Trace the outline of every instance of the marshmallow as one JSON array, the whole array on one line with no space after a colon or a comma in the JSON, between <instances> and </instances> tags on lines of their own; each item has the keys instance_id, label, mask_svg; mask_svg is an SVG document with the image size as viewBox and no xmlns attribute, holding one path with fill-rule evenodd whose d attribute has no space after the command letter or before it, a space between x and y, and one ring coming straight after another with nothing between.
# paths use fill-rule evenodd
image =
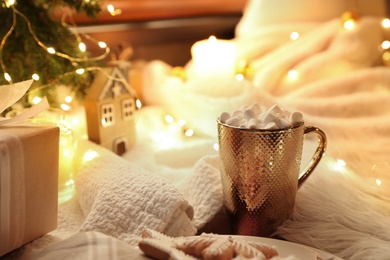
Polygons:
<instances>
[{"instance_id":1,"label":"marshmallow","mask_svg":"<svg viewBox=\"0 0 390 260\"><path fill-rule=\"evenodd\" d=\"M283 129L288 128L292 126L292 123L287 120L288 119L283 118L279 118L279 119L276 123L279 128L279 129Z\"/></svg>"},{"instance_id":2,"label":"marshmallow","mask_svg":"<svg viewBox=\"0 0 390 260\"><path fill-rule=\"evenodd\" d=\"M226 123L226 119L227 120L231 117L229 113L225 112L223 112L220 117L220 120L222 123Z\"/></svg>"},{"instance_id":3,"label":"marshmallow","mask_svg":"<svg viewBox=\"0 0 390 260\"><path fill-rule=\"evenodd\" d=\"M265 125L266 124L273 122L276 122L280 117L277 115L273 113L269 110L264 116L262 119L262 121Z\"/></svg>"},{"instance_id":4,"label":"marshmallow","mask_svg":"<svg viewBox=\"0 0 390 260\"><path fill-rule=\"evenodd\" d=\"M247 123L243 123L241 124L237 127L244 129L248 128L246 124Z\"/></svg>"},{"instance_id":5,"label":"marshmallow","mask_svg":"<svg viewBox=\"0 0 390 260\"><path fill-rule=\"evenodd\" d=\"M256 118L256 114L255 111L249 108L245 110L244 110L243 114L246 119L249 120L253 118Z\"/></svg>"},{"instance_id":6,"label":"marshmallow","mask_svg":"<svg viewBox=\"0 0 390 260\"><path fill-rule=\"evenodd\" d=\"M251 129L258 129L258 125L259 125L257 120L255 119L257 118L251 118L248 123L248 128Z\"/></svg>"},{"instance_id":7,"label":"marshmallow","mask_svg":"<svg viewBox=\"0 0 390 260\"><path fill-rule=\"evenodd\" d=\"M243 111L239 110L233 112L233 116L236 116L242 118L243 116Z\"/></svg>"},{"instance_id":8,"label":"marshmallow","mask_svg":"<svg viewBox=\"0 0 390 260\"><path fill-rule=\"evenodd\" d=\"M291 112L290 119L291 123L294 125L298 124L302 122L303 122L303 117L302 113L298 112L293 112L292 114Z\"/></svg>"},{"instance_id":9,"label":"marshmallow","mask_svg":"<svg viewBox=\"0 0 390 260\"><path fill-rule=\"evenodd\" d=\"M238 109L241 111L243 111L247 109L248 107L248 105L243 105Z\"/></svg>"},{"instance_id":10,"label":"marshmallow","mask_svg":"<svg viewBox=\"0 0 390 260\"><path fill-rule=\"evenodd\" d=\"M233 116L235 117L232 117L228 119L227 119L225 123L232 126L239 126L241 123L241 119L237 117Z\"/></svg>"},{"instance_id":11,"label":"marshmallow","mask_svg":"<svg viewBox=\"0 0 390 260\"><path fill-rule=\"evenodd\" d=\"M283 109L279 107L279 106L275 104L275 105L272 106L268 111L268 112L280 117L284 114L284 113Z\"/></svg>"},{"instance_id":12,"label":"marshmallow","mask_svg":"<svg viewBox=\"0 0 390 260\"><path fill-rule=\"evenodd\" d=\"M273 129L278 129L278 126L274 123L276 122L271 122L269 123L264 126L264 129L270 130Z\"/></svg>"},{"instance_id":13,"label":"marshmallow","mask_svg":"<svg viewBox=\"0 0 390 260\"><path fill-rule=\"evenodd\" d=\"M254 103L248 108L252 110L257 114L259 114L261 111L261 107L258 103Z\"/></svg>"},{"instance_id":14,"label":"marshmallow","mask_svg":"<svg viewBox=\"0 0 390 260\"><path fill-rule=\"evenodd\" d=\"M221 114L220 119L221 122L231 126L242 128L251 129L286 129L303 122L303 115L299 112L295 112L291 113L282 109L282 108L275 104L268 109L264 106L261 106L257 103L255 103L250 106L244 105L240 107L240 109L235 111L231 114L224 112Z\"/></svg>"}]
</instances>

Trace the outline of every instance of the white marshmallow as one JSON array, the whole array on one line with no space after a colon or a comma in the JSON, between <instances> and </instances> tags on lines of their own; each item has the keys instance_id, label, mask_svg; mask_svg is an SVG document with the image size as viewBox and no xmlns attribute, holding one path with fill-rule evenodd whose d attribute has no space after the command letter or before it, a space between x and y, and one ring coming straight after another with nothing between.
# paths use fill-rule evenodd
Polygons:
<instances>
[{"instance_id":1,"label":"white marshmallow","mask_svg":"<svg viewBox=\"0 0 390 260\"><path fill-rule=\"evenodd\" d=\"M264 113L268 111L266 110L268 110L266 106L260 106L260 110L259 113Z\"/></svg>"},{"instance_id":2,"label":"white marshmallow","mask_svg":"<svg viewBox=\"0 0 390 260\"><path fill-rule=\"evenodd\" d=\"M237 110L233 112L232 116L237 116L235 117L243 118L244 117L243 112L244 111L238 110Z\"/></svg>"},{"instance_id":3,"label":"white marshmallow","mask_svg":"<svg viewBox=\"0 0 390 260\"><path fill-rule=\"evenodd\" d=\"M238 126L238 127L242 129L247 129L248 128L246 123L244 123Z\"/></svg>"},{"instance_id":4,"label":"white marshmallow","mask_svg":"<svg viewBox=\"0 0 390 260\"><path fill-rule=\"evenodd\" d=\"M225 123L227 122L225 121L231 117L229 113L225 112L223 112L220 117L220 119L219 117L220 122Z\"/></svg>"},{"instance_id":5,"label":"white marshmallow","mask_svg":"<svg viewBox=\"0 0 390 260\"><path fill-rule=\"evenodd\" d=\"M257 114L259 114L261 112L261 108L259 104L258 103L254 103L248 108L252 110Z\"/></svg>"},{"instance_id":6,"label":"white marshmallow","mask_svg":"<svg viewBox=\"0 0 390 260\"><path fill-rule=\"evenodd\" d=\"M233 126L239 126L241 123L241 119L235 116L232 117L226 120L226 124Z\"/></svg>"},{"instance_id":7,"label":"white marshmallow","mask_svg":"<svg viewBox=\"0 0 390 260\"><path fill-rule=\"evenodd\" d=\"M259 124L257 120L255 119L257 118L251 118L248 122L247 124L249 129L260 129L258 128Z\"/></svg>"},{"instance_id":8,"label":"white marshmallow","mask_svg":"<svg viewBox=\"0 0 390 260\"><path fill-rule=\"evenodd\" d=\"M265 125L266 124L273 122L276 122L280 117L272 112L273 111L268 110L267 112L262 119L262 121Z\"/></svg>"},{"instance_id":9,"label":"white marshmallow","mask_svg":"<svg viewBox=\"0 0 390 260\"><path fill-rule=\"evenodd\" d=\"M290 119L291 123L294 125L298 124L302 122L303 122L303 117L302 113L298 112L293 112L292 114L291 112Z\"/></svg>"},{"instance_id":10,"label":"white marshmallow","mask_svg":"<svg viewBox=\"0 0 390 260\"><path fill-rule=\"evenodd\" d=\"M241 111L243 111L247 109L248 107L248 105L243 105L238 109Z\"/></svg>"},{"instance_id":11,"label":"white marshmallow","mask_svg":"<svg viewBox=\"0 0 390 260\"><path fill-rule=\"evenodd\" d=\"M282 117L282 116L284 113L283 109L279 107L279 106L275 104L276 105L274 105L267 111L269 112L276 115L280 117Z\"/></svg>"},{"instance_id":12,"label":"white marshmallow","mask_svg":"<svg viewBox=\"0 0 390 260\"><path fill-rule=\"evenodd\" d=\"M274 129L278 129L278 127L275 122L271 122L267 124L264 126L264 129L270 130Z\"/></svg>"},{"instance_id":13,"label":"white marshmallow","mask_svg":"<svg viewBox=\"0 0 390 260\"><path fill-rule=\"evenodd\" d=\"M249 109L244 110L243 114L246 119L249 120L256 117L256 115L255 111L251 110L253 109L247 108Z\"/></svg>"},{"instance_id":14,"label":"white marshmallow","mask_svg":"<svg viewBox=\"0 0 390 260\"><path fill-rule=\"evenodd\" d=\"M252 125L254 124L257 125L258 124L258 120L255 118L251 118L248 123Z\"/></svg>"},{"instance_id":15,"label":"white marshmallow","mask_svg":"<svg viewBox=\"0 0 390 260\"><path fill-rule=\"evenodd\" d=\"M240 107L240 109L235 111L231 114L224 112L221 114L220 119L221 122L229 125L242 128L257 129L285 129L303 122L303 115L299 112L295 112L291 113L284 110L276 104L268 109L264 106L261 106L257 103L255 103L250 106L244 105Z\"/></svg>"},{"instance_id":16,"label":"white marshmallow","mask_svg":"<svg viewBox=\"0 0 390 260\"><path fill-rule=\"evenodd\" d=\"M283 118L279 118L279 119L276 123L279 128L282 129L291 127L292 125L287 119Z\"/></svg>"}]
</instances>

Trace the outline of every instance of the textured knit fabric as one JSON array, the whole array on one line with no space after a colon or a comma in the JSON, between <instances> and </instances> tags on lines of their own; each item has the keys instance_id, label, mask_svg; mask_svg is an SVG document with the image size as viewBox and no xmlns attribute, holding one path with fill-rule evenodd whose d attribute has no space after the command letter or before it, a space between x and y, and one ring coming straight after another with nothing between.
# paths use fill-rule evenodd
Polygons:
<instances>
[{"instance_id":1,"label":"textured knit fabric","mask_svg":"<svg viewBox=\"0 0 390 260\"><path fill-rule=\"evenodd\" d=\"M196 231L191 221L193 217L193 209L175 187L164 179L133 165L129 162L119 157L107 155L95 159L82 169L76 182L76 188L81 208L86 218L85 223L81 226L80 231L99 231L105 234L115 237L131 244L136 244L144 226L153 229L171 236L194 235Z\"/></svg>"}]
</instances>

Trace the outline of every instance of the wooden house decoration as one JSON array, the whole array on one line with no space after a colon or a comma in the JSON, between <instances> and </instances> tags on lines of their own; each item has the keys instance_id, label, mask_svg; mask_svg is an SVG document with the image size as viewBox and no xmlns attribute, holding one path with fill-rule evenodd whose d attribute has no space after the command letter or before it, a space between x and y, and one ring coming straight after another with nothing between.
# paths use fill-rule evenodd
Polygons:
<instances>
[{"instance_id":1,"label":"wooden house decoration","mask_svg":"<svg viewBox=\"0 0 390 260\"><path fill-rule=\"evenodd\" d=\"M129 83L129 76L130 62L126 61L113 61L96 74L91 86L89 88L84 99L87 127L88 139L120 155L124 154L135 142L135 123L136 101L136 95Z\"/></svg>"}]
</instances>

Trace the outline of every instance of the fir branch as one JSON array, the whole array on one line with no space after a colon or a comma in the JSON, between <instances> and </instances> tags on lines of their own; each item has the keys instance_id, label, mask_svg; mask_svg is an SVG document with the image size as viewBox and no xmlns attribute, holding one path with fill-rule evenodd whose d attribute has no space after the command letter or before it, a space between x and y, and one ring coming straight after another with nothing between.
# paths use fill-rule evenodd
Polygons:
<instances>
[{"instance_id":1,"label":"fir branch","mask_svg":"<svg viewBox=\"0 0 390 260\"><path fill-rule=\"evenodd\" d=\"M0 85L4 85L9 84L2 75L6 72L11 75L13 82L17 82L29 79L33 73L38 73L40 80L34 83L29 91L39 90L38 94L48 97L53 106L59 106L55 102L55 96L54 85L64 85L69 88L69 92L73 92L79 97L83 96L93 79L93 75L90 70L81 75L75 73L75 69L90 66L98 66L97 62L92 62L88 59L87 54L80 51L77 40L67 27L65 27L58 21L51 19L50 15L51 9L60 6L67 6L79 12L84 12L88 15L94 16L100 11L99 0L91 0L89 5L84 4L85 1L77 0L57 0L51 1L35 0L19 0L14 7L17 11L16 26L0 50L0 54L7 71L3 71L0 67ZM5 6L4 1L1 1L0 10L0 39L4 38L11 28L13 19L13 9ZM40 43L53 48L58 52L74 57L78 58L79 62L72 61L55 55L49 54L46 49L41 47ZM25 100L27 106L27 97L26 95ZM32 31L36 38L32 35Z\"/></svg>"},{"instance_id":2,"label":"fir branch","mask_svg":"<svg viewBox=\"0 0 390 260\"><path fill-rule=\"evenodd\" d=\"M101 0L92 0L88 1L82 0L54 0L50 1L44 0L38 0L36 1L35 1L37 6L40 6L48 9L50 11L49 12L59 7L66 7L72 10L74 10L78 13L85 13L88 17L95 18L101 11Z\"/></svg>"}]
</instances>

